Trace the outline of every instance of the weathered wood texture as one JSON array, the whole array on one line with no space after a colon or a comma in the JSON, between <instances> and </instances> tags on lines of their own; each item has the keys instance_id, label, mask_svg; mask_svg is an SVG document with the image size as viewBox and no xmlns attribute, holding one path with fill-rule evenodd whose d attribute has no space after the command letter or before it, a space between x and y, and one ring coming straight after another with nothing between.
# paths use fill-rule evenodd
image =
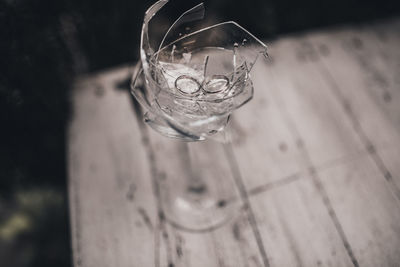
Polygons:
<instances>
[{"instance_id":1,"label":"weathered wood texture","mask_svg":"<svg viewBox=\"0 0 400 267\"><path fill-rule=\"evenodd\" d=\"M72 98L73 113L69 134L69 186L74 266L135 266L139 267L158 266L210 267L215 266L400 266L400 19L360 27L344 28L285 37L270 43L271 61L258 63L254 70L255 98L236 113L231 123L234 135L232 146L227 146L225 152L230 172L243 186L242 200L245 206L240 215L216 230L203 233L190 233L169 225L163 217L157 189L160 176L169 168L165 158L174 144L155 133L142 122L129 96L126 81L132 71L128 66L77 79ZM169 157L180 157L178 153Z\"/></svg>"}]
</instances>

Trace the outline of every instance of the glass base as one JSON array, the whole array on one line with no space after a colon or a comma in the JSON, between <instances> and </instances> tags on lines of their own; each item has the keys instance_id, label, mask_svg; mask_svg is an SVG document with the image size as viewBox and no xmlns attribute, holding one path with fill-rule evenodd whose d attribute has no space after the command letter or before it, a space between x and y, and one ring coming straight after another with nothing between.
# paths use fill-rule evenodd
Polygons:
<instances>
[{"instance_id":1,"label":"glass base","mask_svg":"<svg viewBox=\"0 0 400 267\"><path fill-rule=\"evenodd\" d=\"M229 164L225 156L223 144L210 140L199 142L188 142L168 141L170 146L168 149L170 156L168 167L165 173L159 178L159 187L162 207L167 221L176 227L187 231L198 232L213 230L221 226L237 215L241 207L241 202Z\"/></svg>"}]
</instances>

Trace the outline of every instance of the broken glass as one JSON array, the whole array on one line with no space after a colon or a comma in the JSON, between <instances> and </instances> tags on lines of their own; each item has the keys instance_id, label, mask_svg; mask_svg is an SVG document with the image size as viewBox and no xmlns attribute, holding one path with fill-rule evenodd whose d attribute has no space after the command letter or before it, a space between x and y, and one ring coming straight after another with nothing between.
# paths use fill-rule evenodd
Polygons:
<instances>
[{"instance_id":1,"label":"broken glass","mask_svg":"<svg viewBox=\"0 0 400 267\"><path fill-rule=\"evenodd\" d=\"M149 30L149 25L160 9L166 4L169 0L160 0L150 7L145 14L141 35L140 54L141 59L132 80L131 91L144 110L144 119L152 128L166 136L191 141L203 140L207 138L213 138L226 127L231 113L249 101L253 96L253 87L250 75L253 66L259 57L267 57L267 49L266 45L234 21L223 22L199 29L190 26L204 20L205 10L202 3L184 12L169 28L158 45L152 45L152 36Z\"/></svg>"}]
</instances>

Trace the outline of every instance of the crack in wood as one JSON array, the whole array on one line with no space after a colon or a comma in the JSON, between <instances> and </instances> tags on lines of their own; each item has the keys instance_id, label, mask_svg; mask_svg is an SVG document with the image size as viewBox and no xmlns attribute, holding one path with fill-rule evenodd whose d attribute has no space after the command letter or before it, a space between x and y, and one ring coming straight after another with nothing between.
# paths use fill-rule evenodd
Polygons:
<instances>
[{"instance_id":1,"label":"crack in wood","mask_svg":"<svg viewBox=\"0 0 400 267\"><path fill-rule=\"evenodd\" d=\"M76 267L83 266L82 245L82 240L81 233L82 229L81 222L81 213L79 193L79 176L70 174L69 178L70 186L70 192L74 192L71 197L72 206L74 207L73 220L71 217L71 222L73 231L72 232L74 237L73 242L74 240L74 249L73 254ZM70 152L70 159L71 165L70 170L75 170L79 169L79 164L73 152Z\"/></svg>"},{"instance_id":2,"label":"crack in wood","mask_svg":"<svg viewBox=\"0 0 400 267\"><path fill-rule=\"evenodd\" d=\"M247 215L246 216L242 215L242 214L247 212L243 209L242 208L240 212L241 213L238 219L232 226L232 233L239 247L239 251L243 260L245 265L243 267L255 266L259 267L263 265L259 261L259 256L252 254L255 252L250 249L250 245L247 239L246 240L246 235L242 233L242 228L246 227L249 222Z\"/></svg>"},{"instance_id":3,"label":"crack in wood","mask_svg":"<svg viewBox=\"0 0 400 267\"><path fill-rule=\"evenodd\" d=\"M158 213L158 221L156 229L154 232L155 238L155 266L159 267L161 263L160 254L161 241L158 235L161 235L163 239L166 246L166 250L168 266L175 266L172 257L172 248L169 237L166 227L166 220L162 206L161 202L159 178L160 173L156 165L154 151L150 144L148 136L148 130L142 119L142 111L140 106L138 102L131 96L130 98L132 102L133 108L135 112L139 127L142 139L142 143L145 148L147 156L149 161L151 177L152 177L152 184L154 196L156 200L157 209Z\"/></svg>"},{"instance_id":4,"label":"crack in wood","mask_svg":"<svg viewBox=\"0 0 400 267\"><path fill-rule=\"evenodd\" d=\"M266 191L279 187L289 184L301 178L301 173L303 172L297 172L299 173L292 174L288 176L281 178L275 181L252 188L249 190L248 191L248 195L251 196L257 195Z\"/></svg>"},{"instance_id":5,"label":"crack in wood","mask_svg":"<svg viewBox=\"0 0 400 267\"><path fill-rule=\"evenodd\" d=\"M214 248L214 251L216 255L218 266L219 267L227 267L226 265L223 257L221 257L220 249L217 242L216 241L214 234L214 232L210 232L210 236L212 240L212 242L211 242Z\"/></svg>"},{"instance_id":6,"label":"crack in wood","mask_svg":"<svg viewBox=\"0 0 400 267\"><path fill-rule=\"evenodd\" d=\"M242 240L241 232L240 231L240 227L238 223L239 222L235 222L232 227L233 237L234 235L235 240L240 241Z\"/></svg>"},{"instance_id":7,"label":"crack in wood","mask_svg":"<svg viewBox=\"0 0 400 267\"><path fill-rule=\"evenodd\" d=\"M176 235L176 254L178 258L179 259L183 257L183 250L182 245L183 241L182 237L181 237L178 235Z\"/></svg>"},{"instance_id":8,"label":"crack in wood","mask_svg":"<svg viewBox=\"0 0 400 267\"><path fill-rule=\"evenodd\" d=\"M154 229L151 221L150 218L147 213L146 210L141 207L140 206L137 210L138 212L141 216L145 224L149 229L152 233Z\"/></svg>"},{"instance_id":9,"label":"crack in wood","mask_svg":"<svg viewBox=\"0 0 400 267\"><path fill-rule=\"evenodd\" d=\"M297 245L292 233L287 224L287 223L283 217L282 219L282 213L279 204L277 204L277 209L276 209L278 217L277 215L277 217L279 221L279 223L282 227L284 233L288 241L290 249L291 249L297 262L297 266L300 267L304 266L302 262L302 261L299 250L298 249L298 245Z\"/></svg>"},{"instance_id":10,"label":"crack in wood","mask_svg":"<svg viewBox=\"0 0 400 267\"><path fill-rule=\"evenodd\" d=\"M174 263L172 255L172 247L167 229L165 222L165 219L161 224L162 236L166 247L166 251L167 261L169 264L168 266L174 266Z\"/></svg>"},{"instance_id":11,"label":"crack in wood","mask_svg":"<svg viewBox=\"0 0 400 267\"><path fill-rule=\"evenodd\" d=\"M160 238L159 238L163 231L165 219L163 210L162 209L159 185L157 180L158 174L156 165L155 161L154 152L151 147L148 138L148 134L147 129L142 119L142 111L138 102L131 96L130 97L132 106L135 113L138 125L139 130L141 135L141 140L146 152L149 162L150 169L150 173L152 178L152 184L153 192L156 202L157 207L158 219L154 233L154 263L155 267L160 267L160 250L161 242Z\"/></svg>"},{"instance_id":12,"label":"crack in wood","mask_svg":"<svg viewBox=\"0 0 400 267\"><path fill-rule=\"evenodd\" d=\"M232 145L228 143L229 144L224 144L224 148L225 154L228 160L228 162L232 171L232 174L235 181L236 185L239 190L241 198L243 202L253 234L256 240L257 245L265 267L269 267L270 266L266 251L258 228L256 219L249 200L249 196L244 185L239 168L238 164L233 151Z\"/></svg>"},{"instance_id":13,"label":"crack in wood","mask_svg":"<svg viewBox=\"0 0 400 267\"><path fill-rule=\"evenodd\" d=\"M270 190L284 186L292 183L302 178L302 175L306 174L306 173L311 171L320 173L326 170L340 166L344 164L348 164L354 161L363 157L367 157L370 155L363 150L357 152L346 155L323 163L313 167L314 168L308 168L304 169L292 174L279 178L271 182L254 187L248 190L248 196L252 197ZM389 145L384 147L379 148L373 148L377 151L383 151L393 147ZM387 172L387 179L392 179L391 174ZM233 199L228 201L234 201Z\"/></svg>"}]
</instances>

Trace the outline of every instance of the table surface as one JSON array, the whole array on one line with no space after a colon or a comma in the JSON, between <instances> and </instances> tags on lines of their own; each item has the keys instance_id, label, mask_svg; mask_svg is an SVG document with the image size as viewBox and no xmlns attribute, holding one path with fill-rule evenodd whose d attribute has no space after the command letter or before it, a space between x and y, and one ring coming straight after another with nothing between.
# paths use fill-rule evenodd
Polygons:
<instances>
[{"instance_id":1,"label":"table surface","mask_svg":"<svg viewBox=\"0 0 400 267\"><path fill-rule=\"evenodd\" d=\"M240 214L218 229L202 233L193 233L174 228L161 215L155 187L167 159L161 156L164 143L171 140L160 136L144 124L128 92L128 81L133 67L125 66L81 77L76 81L72 96L73 112L68 135L68 154L69 188L74 266L121 266L248 267L271 266L400 266L400 18L385 21L356 27L346 27L282 37L269 43L270 61L258 63L252 74L255 90L255 98L235 113L231 126L236 135L227 157L233 158L236 165L231 170L243 183L246 193L242 200L248 208L240 210Z\"/></svg>"}]
</instances>

